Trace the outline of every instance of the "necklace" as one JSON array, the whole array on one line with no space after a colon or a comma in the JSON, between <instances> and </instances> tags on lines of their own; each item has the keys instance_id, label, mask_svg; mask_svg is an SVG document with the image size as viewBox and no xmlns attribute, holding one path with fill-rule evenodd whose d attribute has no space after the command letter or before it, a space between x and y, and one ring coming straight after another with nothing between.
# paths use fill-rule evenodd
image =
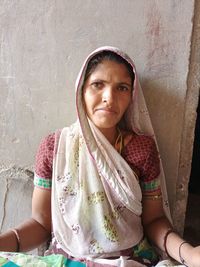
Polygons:
<instances>
[{"instance_id":1,"label":"necklace","mask_svg":"<svg viewBox=\"0 0 200 267\"><path fill-rule=\"evenodd\" d=\"M118 135L115 142L114 146L117 151L121 154L124 144L123 140L123 136L119 128L117 128L118 134Z\"/></svg>"}]
</instances>

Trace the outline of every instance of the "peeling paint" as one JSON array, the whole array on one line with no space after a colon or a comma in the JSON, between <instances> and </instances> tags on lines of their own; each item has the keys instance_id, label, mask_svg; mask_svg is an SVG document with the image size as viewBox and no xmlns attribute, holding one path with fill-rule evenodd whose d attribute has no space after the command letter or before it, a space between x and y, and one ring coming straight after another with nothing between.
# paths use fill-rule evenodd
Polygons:
<instances>
[{"instance_id":1,"label":"peeling paint","mask_svg":"<svg viewBox=\"0 0 200 267\"><path fill-rule=\"evenodd\" d=\"M12 143L16 143L16 144L20 143L20 140L17 138L13 138L12 141Z\"/></svg>"}]
</instances>

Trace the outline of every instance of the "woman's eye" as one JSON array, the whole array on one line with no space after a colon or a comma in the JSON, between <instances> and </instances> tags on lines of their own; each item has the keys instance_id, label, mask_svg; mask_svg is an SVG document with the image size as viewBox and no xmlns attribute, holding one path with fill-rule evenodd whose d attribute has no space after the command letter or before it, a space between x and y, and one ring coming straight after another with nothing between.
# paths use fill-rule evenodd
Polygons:
<instances>
[{"instance_id":1,"label":"woman's eye","mask_svg":"<svg viewBox=\"0 0 200 267\"><path fill-rule=\"evenodd\" d=\"M118 90L123 91L128 91L130 89L126 86L121 85L121 86L118 87Z\"/></svg>"},{"instance_id":2,"label":"woman's eye","mask_svg":"<svg viewBox=\"0 0 200 267\"><path fill-rule=\"evenodd\" d=\"M91 84L93 88L98 89L102 88L103 84L100 82L94 82Z\"/></svg>"}]
</instances>

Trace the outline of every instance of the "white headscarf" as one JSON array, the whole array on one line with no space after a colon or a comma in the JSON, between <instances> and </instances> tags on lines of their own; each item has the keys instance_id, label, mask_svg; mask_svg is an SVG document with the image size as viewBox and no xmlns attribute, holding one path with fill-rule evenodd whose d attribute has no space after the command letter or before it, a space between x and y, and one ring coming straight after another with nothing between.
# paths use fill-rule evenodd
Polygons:
<instances>
[{"instance_id":1,"label":"white headscarf","mask_svg":"<svg viewBox=\"0 0 200 267\"><path fill-rule=\"evenodd\" d=\"M101 47L90 54L84 63L76 82L76 103L78 115L78 121L71 126L63 129L60 136L58 148L54 161L52 191L52 207L53 229L55 237L59 245L65 252L74 257L81 257L85 258L90 257L95 258L97 257L120 256L120 251L131 247L135 245L141 240L143 233L140 216L142 212L141 197L141 190L138 182L131 168L112 146L99 130L88 119L84 107L82 99L82 89L86 70L89 62L92 57L100 52L107 50L116 53L125 59L133 68L135 75L133 96L132 101L125 115L127 127L139 134L146 134L154 136L153 130L133 62L129 57L118 49L113 47Z\"/></svg>"},{"instance_id":2,"label":"white headscarf","mask_svg":"<svg viewBox=\"0 0 200 267\"><path fill-rule=\"evenodd\" d=\"M135 65L132 59L125 53L116 47L108 46L103 46L93 51L86 59L80 71L76 81L76 101L77 111L80 119L85 114L81 96L79 93L84 81L85 73L89 61L97 54L103 51L111 51L117 54L127 61L132 67L135 75L134 83L133 88L132 100L125 114L126 128L135 132L135 133L149 136L153 137L157 147L159 153L159 149L158 147L156 138L147 107L146 103L140 84ZM170 212L167 192L164 172L163 169L162 162L160 159L160 178L161 186L163 201L163 207L167 217L171 222L171 216ZM87 130L88 132L88 123L82 124L82 131Z\"/></svg>"}]
</instances>

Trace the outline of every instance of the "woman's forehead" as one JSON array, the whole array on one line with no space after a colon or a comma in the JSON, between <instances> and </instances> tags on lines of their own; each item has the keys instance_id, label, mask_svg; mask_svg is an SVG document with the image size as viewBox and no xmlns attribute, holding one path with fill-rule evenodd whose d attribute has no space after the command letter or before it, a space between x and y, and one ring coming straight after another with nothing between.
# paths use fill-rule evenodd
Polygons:
<instances>
[{"instance_id":1,"label":"woman's forehead","mask_svg":"<svg viewBox=\"0 0 200 267\"><path fill-rule=\"evenodd\" d=\"M114 61L110 60L104 60L96 66L96 67L93 71L90 76L94 77L97 76L108 76L113 75L129 79L131 79L128 71L125 65L121 63L118 63Z\"/></svg>"}]
</instances>

